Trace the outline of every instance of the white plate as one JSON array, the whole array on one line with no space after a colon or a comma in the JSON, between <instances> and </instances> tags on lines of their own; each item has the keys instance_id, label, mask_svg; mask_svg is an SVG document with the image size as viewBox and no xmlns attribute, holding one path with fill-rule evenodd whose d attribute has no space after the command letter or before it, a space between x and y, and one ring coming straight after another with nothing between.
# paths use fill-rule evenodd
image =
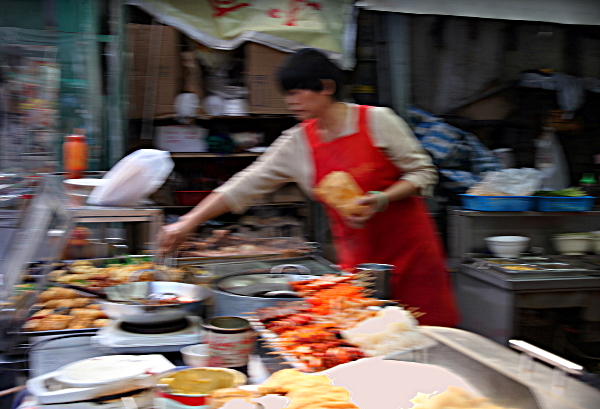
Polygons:
<instances>
[{"instance_id":1,"label":"white plate","mask_svg":"<svg viewBox=\"0 0 600 409\"><path fill-rule=\"evenodd\" d=\"M113 355L92 358L72 363L60 369L56 377L58 381L72 386L81 387L91 387L98 385L122 381L142 375L153 367L153 363L144 357L128 355Z\"/></svg>"}]
</instances>

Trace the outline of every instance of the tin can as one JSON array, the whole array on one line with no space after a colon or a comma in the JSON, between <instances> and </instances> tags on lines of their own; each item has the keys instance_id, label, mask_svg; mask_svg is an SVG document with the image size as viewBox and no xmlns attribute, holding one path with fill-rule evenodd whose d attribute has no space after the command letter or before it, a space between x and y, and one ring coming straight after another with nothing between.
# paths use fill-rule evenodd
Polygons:
<instances>
[{"instance_id":1,"label":"tin can","mask_svg":"<svg viewBox=\"0 0 600 409\"><path fill-rule=\"evenodd\" d=\"M214 317L205 321L203 326L207 331L207 335L210 354L209 366L218 367L236 368L246 366L248 362L249 356L255 349L256 341L256 335L250 325L249 321L240 317Z\"/></svg>"},{"instance_id":2,"label":"tin can","mask_svg":"<svg viewBox=\"0 0 600 409\"><path fill-rule=\"evenodd\" d=\"M373 263L356 264L355 268L357 271L369 276L374 280L371 284L371 288L375 290L374 297L378 299L388 300L391 294L391 290L389 286L389 281L391 273L395 267L393 265Z\"/></svg>"}]
</instances>

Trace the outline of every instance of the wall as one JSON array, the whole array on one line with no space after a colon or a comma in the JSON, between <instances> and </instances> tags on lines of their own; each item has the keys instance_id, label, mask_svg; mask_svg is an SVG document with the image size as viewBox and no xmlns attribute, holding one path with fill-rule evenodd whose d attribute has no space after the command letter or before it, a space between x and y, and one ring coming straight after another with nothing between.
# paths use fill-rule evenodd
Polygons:
<instances>
[{"instance_id":1,"label":"wall","mask_svg":"<svg viewBox=\"0 0 600 409\"><path fill-rule=\"evenodd\" d=\"M600 77L600 27L563 25L468 18L421 15L412 15L410 19L412 43L412 77L413 103L435 113L445 112L462 101L482 91L492 83L505 83L515 79L521 70L546 68L581 77Z\"/></svg>"}]
</instances>

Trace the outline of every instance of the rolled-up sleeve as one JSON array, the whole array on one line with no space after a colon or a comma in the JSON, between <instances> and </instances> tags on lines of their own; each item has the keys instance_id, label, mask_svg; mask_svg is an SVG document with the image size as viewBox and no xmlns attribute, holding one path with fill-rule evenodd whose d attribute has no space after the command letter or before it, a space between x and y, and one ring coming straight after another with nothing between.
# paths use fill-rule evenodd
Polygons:
<instances>
[{"instance_id":1,"label":"rolled-up sleeve","mask_svg":"<svg viewBox=\"0 0 600 409\"><path fill-rule=\"evenodd\" d=\"M290 182L299 182L300 186L306 185L307 171L306 149L298 137L298 129L296 127L282 133L257 160L243 170L235 174L225 183L214 191L222 194L229 209L234 213L241 213L250 206L255 198L272 192Z\"/></svg>"},{"instance_id":2,"label":"rolled-up sleeve","mask_svg":"<svg viewBox=\"0 0 600 409\"><path fill-rule=\"evenodd\" d=\"M368 121L374 145L383 150L390 159L402 172L401 180L406 180L420 189L420 195L427 197L432 196L434 187L438 180L437 168L433 165L432 160L428 153L424 150L407 123L392 110L384 107L374 107L368 110Z\"/></svg>"}]
</instances>

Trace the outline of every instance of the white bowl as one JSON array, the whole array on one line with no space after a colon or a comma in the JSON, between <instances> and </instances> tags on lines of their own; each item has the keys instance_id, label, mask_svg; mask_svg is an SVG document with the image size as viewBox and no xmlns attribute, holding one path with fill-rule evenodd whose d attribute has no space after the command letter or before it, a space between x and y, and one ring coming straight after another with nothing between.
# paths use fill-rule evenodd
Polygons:
<instances>
[{"instance_id":1,"label":"white bowl","mask_svg":"<svg viewBox=\"0 0 600 409\"><path fill-rule=\"evenodd\" d=\"M522 252L526 250L530 242L530 238L521 236L495 236L493 237L488 237L484 239L488 248L496 257L509 258L517 258Z\"/></svg>"},{"instance_id":2,"label":"white bowl","mask_svg":"<svg viewBox=\"0 0 600 409\"><path fill-rule=\"evenodd\" d=\"M185 347L180 350L184 362L187 366L194 367L205 367L208 365L210 356L209 348L209 344L198 344L194 345L190 345Z\"/></svg>"},{"instance_id":3,"label":"white bowl","mask_svg":"<svg viewBox=\"0 0 600 409\"><path fill-rule=\"evenodd\" d=\"M563 255L582 255L593 250L594 248L594 237L588 233L582 233L580 234L562 234L553 236L551 239L556 250Z\"/></svg>"}]
</instances>

